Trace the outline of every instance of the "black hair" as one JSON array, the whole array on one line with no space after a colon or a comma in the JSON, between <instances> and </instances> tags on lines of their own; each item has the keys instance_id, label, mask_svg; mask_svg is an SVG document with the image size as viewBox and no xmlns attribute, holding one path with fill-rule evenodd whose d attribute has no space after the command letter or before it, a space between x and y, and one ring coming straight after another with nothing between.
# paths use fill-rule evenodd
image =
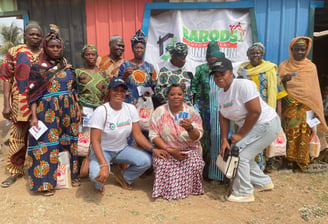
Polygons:
<instances>
[{"instance_id":1,"label":"black hair","mask_svg":"<svg viewBox=\"0 0 328 224\"><path fill-rule=\"evenodd\" d=\"M180 83L173 83L168 87L167 92L167 97L172 89L172 88L179 87L184 93L184 89Z\"/></svg>"}]
</instances>

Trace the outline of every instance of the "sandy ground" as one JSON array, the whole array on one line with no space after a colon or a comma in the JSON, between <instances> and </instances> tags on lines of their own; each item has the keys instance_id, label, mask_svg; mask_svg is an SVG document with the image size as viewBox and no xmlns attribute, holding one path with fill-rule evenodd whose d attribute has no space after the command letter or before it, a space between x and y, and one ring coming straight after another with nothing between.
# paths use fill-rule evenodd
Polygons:
<instances>
[{"instance_id":1,"label":"sandy ground","mask_svg":"<svg viewBox=\"0 0 328 224\"><path fill-rule=\"evenodd\" d=\"M106 192L104 196L96 193L93 184L86 179L82 180L81 186L77 188L58 190L52 198L30 193L28 188L26 176L7 189L0 188L0 217L1 223L11 223L15 224L26 223L128 223L141 223L145 224L152 223L244 223L250 224L269 223L328 223L328 173L311 174L301 173L286 173L272 172L271 176L275 185L275 190L268 192L255 192L256 201L252 203L236 203L226 202L223 198L225 187L216 183L205 181L205 195L191 196L184 200L168 201L161 199L154 200L151 198L153 175L137 180L132 191L123 190L114 180L112 175L106 185ZM7 155L8 147L2 144L8 130L3 119L0 114L0 181L4 180L8 174L5 170L5 162ZM2 95L0 95L0 109L2 112Z\"/></svg>"}]
</instances>

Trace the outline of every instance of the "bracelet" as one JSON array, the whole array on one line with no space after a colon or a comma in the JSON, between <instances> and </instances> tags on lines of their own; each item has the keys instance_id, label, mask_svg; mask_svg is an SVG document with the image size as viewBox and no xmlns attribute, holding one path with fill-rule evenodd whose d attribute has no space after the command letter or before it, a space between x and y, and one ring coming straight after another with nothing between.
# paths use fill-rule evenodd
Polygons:
<instances>
[{"instance_id":1,"label":"bracelet","mask_svg":"<svg viewBox=\"0 0 328 224\"><path fill-rule=\"evenodd\" d=\"M153 153L153 149L156 148L152 145L150 149L148 150L152 153Z\"/></svg>"},{"instance_id":2,"label":"bracelet","mask_svg":"<svg viewBox=\"0 0 328 224\"><path fill-rule=\"evenodd\" d=\"M101 168L109 165L106 163L104 163L99 165L100 167Z\"/></svg>"},{"instance_id":3,"label":"bracelet","mask_svg":"<svg viewBox=\"0 0 328 224\"><path fill-rule=\"evenodd\" d=\"M170 145L166 145L164 148L164 150L168 150L166 149L171 148L171 146Z\"/></svg>"}]
</instances>

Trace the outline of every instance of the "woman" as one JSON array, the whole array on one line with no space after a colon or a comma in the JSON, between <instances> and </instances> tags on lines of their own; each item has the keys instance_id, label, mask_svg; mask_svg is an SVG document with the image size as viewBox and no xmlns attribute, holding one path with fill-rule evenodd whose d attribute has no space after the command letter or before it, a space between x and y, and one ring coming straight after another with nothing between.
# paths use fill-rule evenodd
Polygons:
<instances>
[{"instance_id":1,"label":"woman","mask_svg":"<svg viewBox=\"0 0 328 224\"><path fill-rule=\"evenodd\" d=\"M202 121L199 115L194 108L184 103L184 95L182 86L178 84L172 84L168 89L168 103L157 108L152 115L151 126L149 135L152 142L159 148L165 150L167 157L163 158L153 155L153 164L155 171L155 178L152 196L155 198L162 197L169 200L186 198L188 195L193 194L195 195L204 193L202 172L205 164L200 153L201 149L200 139L203 133L202 125Z\"/></svg>"},{"instance_id":2,"label":"woman","mask_svg":"<svg viewBox=\"0 0 328 224\"><path fill-rule=\"evenodd\" d=\"M159 70L158 75L157 84L155 88L155 108L160 105L167 103L167 97L166 99L168 88L172 83L177 83L182 84L184 89L185 95L184 102L191 106L193 105L193 95L191 87L191 83L193 78L192 72L186 71L184 66L186 62L186 58L188 53L188 46L182 42L178 42L173 46L168 46L167 49L171 56L170 60L165 62L164 64L159 66Z\"/></svg>"},{"instance_id":3,"label":"woman","mask_svg":"<svg viewBox=\"0 0 328 224\"><path fill-rule=\"evenodd\" d=\"M53 196L57 181L58 153L68 151L70 155L70 162L72 182L73 185L79 185L78 176L77 145L78 124L80 121L80 113L79 106L76 100L76 89L75 76L71 66L67 64L66 60L63 56L64 43L59 34L59 30L55 25L51 24L50 31L45 37L43 41L43 46L44 52L40 57L40 61L32 66L31 71L29 85L29 94L28 98L32 113L30 125L38 127L38 121L42 121L48 128L46 132L37 140L29 134L27 163L29 178L29 184L32 191L44 192L45 196Z\"/></svg>"},{"instance_id":4,"label":"woman","mask_svg":"<svg viewBox=\"0 0 328 224\"><path fill-rule=\"evenodd\" d=\"M126 83L128 87L128 90L126 102L131 103L135 105L138 103L138 98L150 95L146 93L141 96L138 91L138 86L149 87L153 90L155 85L156 79L156 73L154 69L153 65L143 60L145 52L146 44L146 38L144 34L141 30L138 30L131 40L131 44L133 53L134 54L134 58L128 61L126 61L121 65L119 70L118 77L123 79Z\"/></svg>"},{"instance_id":5,"label":"woman","mask_svg":"<svg viewBox=\"0 0 328 224\"><path fill-rule=\"evenodd\" d=\"M123 80L114 76L110 81L106 95L109 101L96 109L93 114L90 121L91 131L91 140L92 144L91 151L91 157L89 171L89 176L90 180L96 183L96 190L104 195L105 189L104 185L109 176L110 168L110 163L127 164L130 166L118 173L115 178L118 183L125 189L131 190L133 181L145 172L151 165L151 159L148 153L128 145L127 140L131 133L139 145L147 151L152 152L156 155L162 158L165 152L154 148L144 136L141 131L139 125L139 118L135 106L124 102L126 96L127 86Z\"/></svg>"},{"instance_id":6,"label":"woman","mask_svg":"<svg viewBox=\"0 0 328 224\"><path fill-rule=\"evenodd\" d=\"M266 147L277 137L281 129L279 117L276 112L261 99L255 85L252 81L244 79L233 79L232 64L230 60L221 57L213 66L212 72L216 84L220 89L218 96L219 117L220 123L222 141L220 153L223 157L225 150L231 150L228 141L229 124L231 120L237 124L238 130L236 133L231 135L231 140L239 149L239 162L238 171L233 183L233 192L227 199L228 201L239 202L249 202L254 201L253 185L262 188L262 190L272 190L274 186L270 177L264 174L254 160L255 155L262 151Z\"/></svg>"},{"instance_id":7,"label":"woman","mask_svg":"<svg viewBox=\"0 0 328 224\"><path fill-rule=\"evenodd\" d=\"M277 65L272 63L268 61L262 60L265 52L265 48L263 44L259 42L252 44L247 51L247 55L249 59L249 62L245 62L241 64L238 70L238 75L253 81L256 85L260 94L261 98L267 103L274 109L278 108L277 109L278 114L281 114L281 103L280 99L288 95L281 84L277 70L278 70ZM265 155L261 152L256 156L256 160L262 170L266 169L266 160Z\"/></svg>"},{"instance_id":8,"label":"woman","mask_svg":"<svg viewBox=\"0 0 328 224\"><path fill-rule=\"evenodd\" d=\"M209 75L211 71L212 66L217 59L225 56L224 52L221 52L218 44L216 41L212 41L208 44L206 56L207 63L197 66L195 76L192 83L192 89L194 96L194 101L199 109L203 122L203 127L204 133L202 139L201 139L203 151L203 157L206 164L205 166L204 175L210 179L219 181L219 183L223 183L224 177L223 173L219 170L215 163L217 156L219 152L221 140L220 139L220 132L218 116L217 97L217 93L219 89L215 84L212 76Z\"/></svg>"},{"instance_id":9,"label":"woman","mask_svg":"<svg viewBox=\"0 0 328 224\"><path fill-rule=\"evenodd\" d=\"M87 153L90 143L90 133L89 120L94 110L103 103L104 99L105 92L108 85L109 75L104 71L99 70L96 65L96 61L98 56L97 52L97 48L93 45L84 45L81 51L81 55L84 60L85 64L84 68L80 68L75 70L76 77L78 88L78 100L82 113L84 117L83 122L79 127L79 132L78 149L79 155L83 155L83 153Z\"/></svg>"},{"instance_id":10,"label":"woman","mask_svg":"<svg viewBox=\"0 0 328 224\"><path fill-rule=\"evenodd\" d=\"M287 138L287 159L292 162L297 163L298 167L303 171L307 168L310 162L309 147L310 138L312 131L306 122L306 111L312 110L321 122L318 127L319 132L327 132L327 127L324 116L322 99L319 84L316 66L308 59L305 57L309 54L312 44L312 40L308 37L296 37L290 42L289 51L290 59L287 60L281 63L278 71L287 91L288 96L283 99L282 124Z\"/></svg>"}]
</instances>

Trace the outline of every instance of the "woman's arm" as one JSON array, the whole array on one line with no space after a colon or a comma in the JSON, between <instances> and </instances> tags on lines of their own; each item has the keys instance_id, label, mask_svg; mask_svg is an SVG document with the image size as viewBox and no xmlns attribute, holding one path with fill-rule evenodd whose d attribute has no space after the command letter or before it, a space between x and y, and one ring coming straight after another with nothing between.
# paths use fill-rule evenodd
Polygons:
<instances>
[{"instance_id":1,"label":"woman's arm","mask_svg":"<svg viewBox=\"0 0 328 224\"><path fill-rule=\"evenodd\" d=\"M2 114L4 118L8 119L6 120L11 120L11 114L12 110L10 102L10 94L11 86L12 86L9 80L4 80L3 85L3 91L4 101Z\"/></svg>"},{"instance_id":2,"label":"woman's arm","mask_svg":"<svg viewBox=\"0 0 328 224\"><path fill-rule=\"evenodd\" d=\"M184 119L180 121L180 126L184 128L188 133L189 136L191 140L196 141L200 137L200 133L198 129L192 125L191 120L189 119Z\"/></svg>"},{"instance_id":3,"label":"woman's arm","mask_svg":"<svg viewBox=\"0 0 328 224\"><path fill-rule=\"evenodd\" d=\"M223 157L226 148L230 149L230 146L228 142L228 136L230 124L230 120L226 118L219 112L219 118L221 134L221 144L220 153Z\"/></svg>"},{"instance_id":4,"label":"woman's arm","mask_svg":"<svg viewBox=\"0 0 328 224\"><path fill-rule=\"evenodd\" d=\"M241 139L251 130L256 123L261 114L261 108L259 96L249 101L244 104L246 108L247 112L246 118L244 123L242 127L240 129L238 133L232 135L231 137L232 143L238 142Z\"/></svg>"},{"instance_id":5,"label":"woman's arm","mask_svg":"<svg viewBox=\"0 0 328 224\"><path fill-rule=\"evenodd\" d=\"M107 162L104 156L103 151L101 145L101 138L102 130L94 128L91 128L91 137L92 147L99 164L100 168L99 174L98 175L95 179L99 182L104 183L106 182L108 177L109 177L109 167L108 169L109 164Z\"/></svg>"},{"instance_id":6,"label":"woman's arm","mask_svg":"<svg viewBox=\"0 0 328 224\"><path fill-rule=\"evenodd\" d=\"M36 126L38 129L38 125L37 110L37 102L33 102L30 107L31 109L31 115L30 126Z\"/></svg>"},{"instance_id":7,"label":"woman's arm","mask_svg":"<svg viewBox=\"0 0 328 224\"><path fill-rule=\"evenodd\" d=\"M158 148L162 149L161 151L165 152L165 155L168 160L170 156L171 155L178 160L182 160L186 158L187 156L187 154L185 154L181 153L180 149L176 148L174 148L168 145L163 141L161 137L157 136L158 137L153 138L153 142Z\"/></svg>"}]
</instances>

